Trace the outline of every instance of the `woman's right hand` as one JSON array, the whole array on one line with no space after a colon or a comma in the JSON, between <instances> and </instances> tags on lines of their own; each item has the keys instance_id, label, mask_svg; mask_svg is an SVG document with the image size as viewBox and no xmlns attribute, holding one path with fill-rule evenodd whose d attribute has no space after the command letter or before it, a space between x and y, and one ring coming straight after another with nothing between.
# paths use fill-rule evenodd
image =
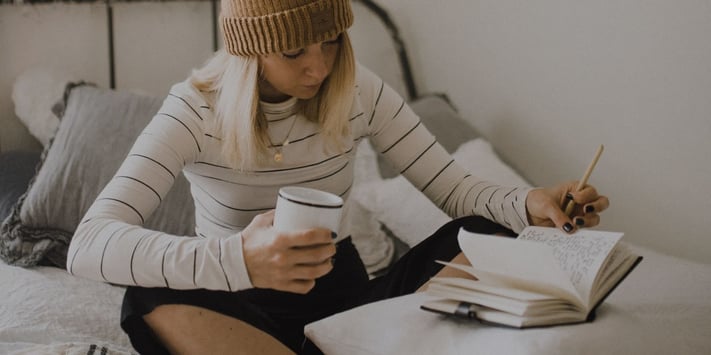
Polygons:
<instances>
[{"instance_id":1,"label":"woman's right hand","mask_svg":"<svg viewBox=\"0 0 711 355\"><path fill-rule=\"evenodd\" d=\"M267 288L303 294L307 293L314 287L316 279L325 275L332 270L331 260L337 251L329 229L315 229L293 232L279 232L273 226L274 210L256 216L242 233L243 253L245 262L250 279L254 287Z\"/></svg>"}]
</instances>

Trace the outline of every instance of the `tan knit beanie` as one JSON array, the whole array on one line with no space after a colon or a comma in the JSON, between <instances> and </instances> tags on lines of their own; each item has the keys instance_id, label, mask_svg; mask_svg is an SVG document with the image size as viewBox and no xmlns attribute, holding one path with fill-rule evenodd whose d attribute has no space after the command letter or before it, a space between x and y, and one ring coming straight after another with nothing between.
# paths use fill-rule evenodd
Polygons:
<instances>
[{"instance_id":1,"label":"tan knit beanie","mask_svg":"<svg viewBox=\"0 0 711 355\"><path fill-rule=\"evenodd\" d=\"M349 0L222 0L221 19L225 48L230 54L243 56L281 52L302 48L313 43L323 41L344 31L352 25L353 17Z\"/></svg>"}]
</instances>

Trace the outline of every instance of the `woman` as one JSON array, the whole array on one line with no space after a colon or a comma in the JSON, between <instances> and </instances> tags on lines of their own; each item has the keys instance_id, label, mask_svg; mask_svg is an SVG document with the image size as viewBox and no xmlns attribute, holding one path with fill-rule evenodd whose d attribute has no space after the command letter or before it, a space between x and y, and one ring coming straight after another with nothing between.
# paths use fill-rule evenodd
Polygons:
<instances>
[{"instance_id":1,"label":"woman","mask_svg":"<svg viewBox=\"0 0 711 355\"><path fill-rule=\"evenodd\" d=\"M404 101L377 77L355 63L346 29L353 23L349 0L295 0L267 1L223 0L221 18L225 47L186 81L173 86L161 109L139 137L119 171L85 215L70 245L67 267L69 273L128 286L122 310L122 325L136 349L143 353L271 353L308 352L303 335L304 324L368 302L413 292L442 269L432 260L462 258L456 242L456 232L460 226L483 233L518 232L528 224L557 226L571 233L578 226L592 226L599 223L598 213L607 208L608 200L589 186L573 193L574 181L548 189L507 188L483 181L462 170L428 132ZM356 142L368 136L376 148L417 187L452 217L479 216L456 219L406 254L386 276L370 281L346 230L334 231L320 229L279 233L272 227L277 188L287 185L307 186L333 192L347 199L352 183ZM196 209L196 238L186 238L144 229L140 226L158 205L181 170L190 182ZM559 207L567 193L578 205L571 220ZM334 242L330 234L339 232Z\"/></svg>"}]
</instances>

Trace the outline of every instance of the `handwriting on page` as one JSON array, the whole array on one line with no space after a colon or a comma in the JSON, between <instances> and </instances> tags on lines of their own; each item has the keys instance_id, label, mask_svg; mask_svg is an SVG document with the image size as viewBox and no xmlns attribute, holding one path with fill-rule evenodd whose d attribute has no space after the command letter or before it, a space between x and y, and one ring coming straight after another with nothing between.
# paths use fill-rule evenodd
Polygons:
<instances>
[{"instance_id":1,"label":"handwriting on page","mask_svg":"<svg viewBox=\"0 0 711 355\"><path fill-rule=\"evenodd\" d=\"M542 230L536 229L530 229L520 235L518 239L541 242L551 247L556 258L562 270L569 274L572 283L582 296L587 298L598 270L619 238L609 238L594 231L580 231L573 235L566 235L561 232L551 232L551 229Z\"/></svg>"}]
</instances>

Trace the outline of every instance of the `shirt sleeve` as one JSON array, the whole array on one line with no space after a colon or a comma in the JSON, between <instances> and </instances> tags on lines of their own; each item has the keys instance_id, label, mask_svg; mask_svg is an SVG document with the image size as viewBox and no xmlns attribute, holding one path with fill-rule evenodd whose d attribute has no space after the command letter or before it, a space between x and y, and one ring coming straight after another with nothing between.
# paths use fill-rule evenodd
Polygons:
<instances>
[{"instance_id":1,"label":"shirt sleeve","mask_svg":"<svg viewBox=\"0 0 711 355\"><path fill-rule=\"evenodd\" d=\"M359 93L364 112L368 115L368 128L374 149L384 156L396 170L406 177L411 183L441 209L451 217L456 218L468 215L479 215L502 225L518 233L528 224L525 202L527 194L532 188L502 186L482 179L462 168L437 141L403 99L381 79L364 67L358 66L358 81Z\"/></svg>"},{"instance_id":2,"label":"shirt sleeve","mask_svg":"<svg viewBox=\"0 0 711 355\"><path fill-rule=\"evenodd\" d=\"M203 289L234 291L252 287L243 258L241 234L237 233L226 238L210 238L177 236L141 227L161 202L186 164L196 160L202 149L204 118L199 114L200 97L186 82L173 87L159 111L139 136L119 169L91 206L77 228L69 247L66 269L72 274L116 284L149 287L167 287L177 289Z\"/></svg>"}]
</instances>

